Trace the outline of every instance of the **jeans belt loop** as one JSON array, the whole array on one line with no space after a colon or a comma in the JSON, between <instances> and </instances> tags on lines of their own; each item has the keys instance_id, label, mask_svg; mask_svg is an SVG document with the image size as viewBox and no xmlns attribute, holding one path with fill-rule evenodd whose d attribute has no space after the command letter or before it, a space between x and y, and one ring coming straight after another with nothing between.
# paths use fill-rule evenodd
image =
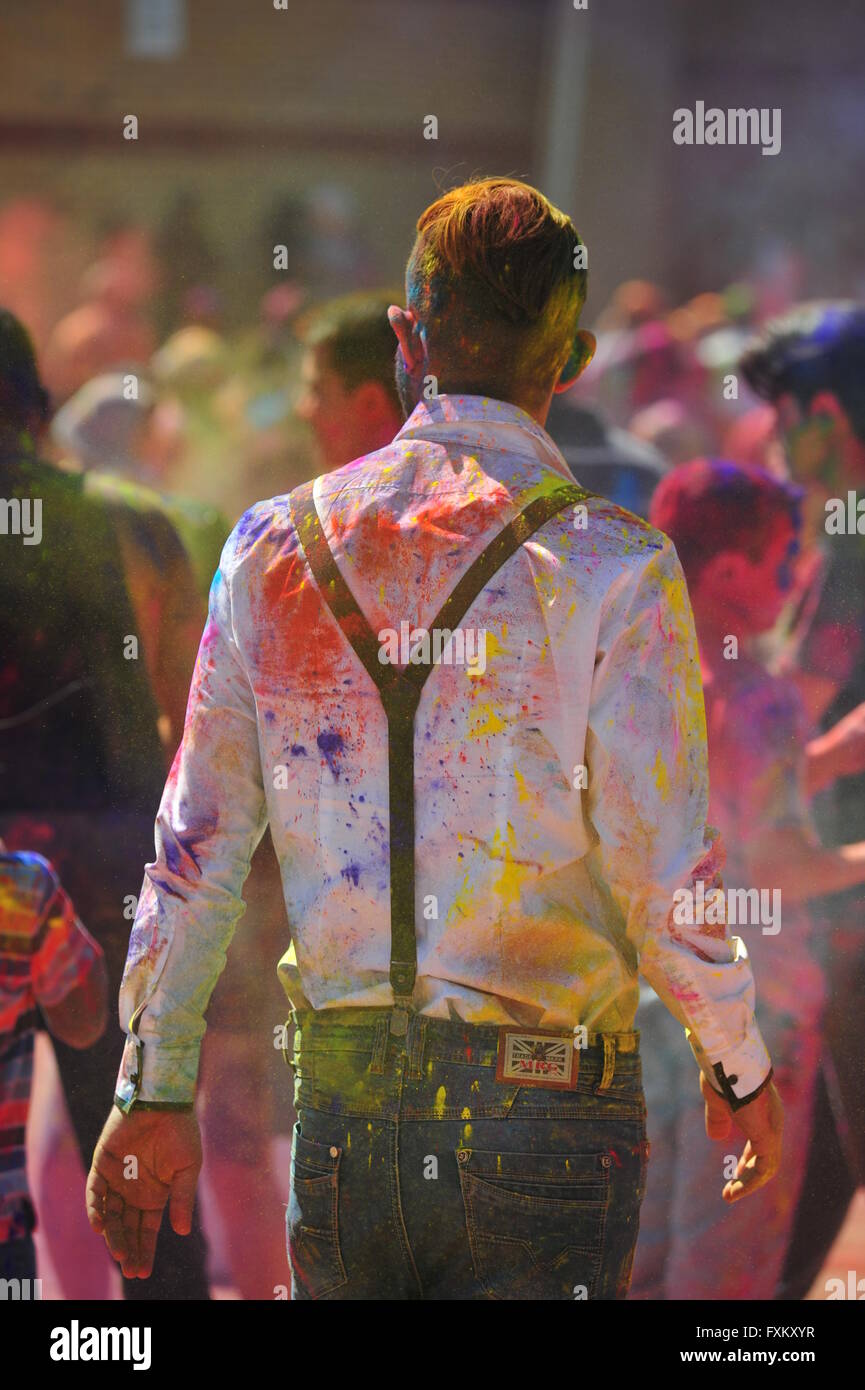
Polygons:
<instances>
[{"instance_id":1,"label":"jeans belt loop","mask_svg":"<svg viewBox=\"0 0 865 1390\"><path fill-rule=\"evenodd\" d=\"M419 1014L413 1014L410 1029L411 1040L409 1050L409 1058L407 1076L408 1080L421 1080L428 1018Z\"/></svg>"},{"instance_id":2,"label":"jeans belt loop","mask_svg":"<svg viewBox=\"0 0 865 1390\"><path fill-rule=\"evenodd\" d=\"M372 1055L369 1069L371 1074L381 1075L384 1073L389 1029L389 1017L382 1017L376 1021L376 1029Z\"/></svg>"},{"instance_id":3,"label":"jeans belt loop","mask_svg":"<svg viewBox=\"0 0 865 1390\"><path fill-rule=\"evenodd\" d=\"M596 1094L606 1093L614 1077L615 1069L616 1047L616 1037L605 1034L602 1037L604 1053L603 1069L601 1079L595 1089Z\"/></svg>"}]
</instances>

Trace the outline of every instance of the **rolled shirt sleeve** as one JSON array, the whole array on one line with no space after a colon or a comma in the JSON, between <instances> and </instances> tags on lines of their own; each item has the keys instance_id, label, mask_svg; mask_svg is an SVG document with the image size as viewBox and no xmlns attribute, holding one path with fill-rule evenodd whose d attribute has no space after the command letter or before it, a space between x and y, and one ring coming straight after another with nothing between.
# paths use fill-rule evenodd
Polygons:
<instances>
[{"instance_id":1,"label":"rolled shirt sleeve","mask_svg":"<svg viewBox=\"0 0 865 1390\"><path fill-rule=\"evenodd\" d=\"M728 937L725 922L679 925L674 920L675 890L719 887L723 850L716 832L707 826L708 772L705 717L696 635L684 576L672 545L665 537L661 547L649 547L617 580L607 597L600 625L587 738L589 816L599 839L600 878L612 896L643 975L686 1031L693 1053L711 1085L734 1101L751 1095L767 1078L772 1064L754 1018L755 992L753 976L742 941Z\"/></svg>"},{"instance_id":2,"label":"rolled shirt sleeve","mask_svg":"<svg viewBox=\"0 0 865 1390\"><path fill-rule=\"evenodd\" d=\"M120 1022L128 1036L116 1087L115 1101L125 1112L136 1106L189 1108L193 1102L207 1007L244 905L241 895L255 849L265 831L266 815L254 699L237 645L232 615L232 582L243 518L227 541L210 592L208 619L200 644L188 702L183 738L164 789L156 822L156 858L147 867L132 929L120 997Z\"/></svg>"}]
</instances>

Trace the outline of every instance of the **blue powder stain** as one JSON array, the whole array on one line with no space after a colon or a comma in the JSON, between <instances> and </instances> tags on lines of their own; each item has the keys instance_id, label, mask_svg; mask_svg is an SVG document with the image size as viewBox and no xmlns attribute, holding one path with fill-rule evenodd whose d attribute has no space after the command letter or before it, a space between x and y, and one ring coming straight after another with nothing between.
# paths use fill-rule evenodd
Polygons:
<instances>
[{"instance_id":1,"label":"blue powder stain","mask_svg":"<svg viewBox=\"0 0 865 1390\"><path fill-rule=\"evenodd\" d=\"M290 751L292 756L306 756L306 750L304 746L300 745L292 745Z\"/></svg>"},{"instance_id":2,"label":"blue powder stain","mask_svg":"<svg viewBox=\"0 0 865 1390\"><path fill-rule=\"evenodd\" d=\"M272 724L276 718L275 711L269 710L265 712L265 719L268 724Z\"/></svg>"},{"instance_id":3,"label":"blue powder stain","mask_svg":"<svg viewBox=\"0 0 865 1390\"><path fill-rule=\"evenodd\" d=\"M317 746L325 758L334 778L338 780L339 773L335 761L335 756L343 751L343 739L338 732L331 730L325 730L317 736Z\"/></svg>"},{"instance_id":4,"label":"blue powder stain","mask_svg":"<svg viewBox=\"0 0 865 1390\"><path fill-rule=\"evenodd\" d=\"M358 864L350 864L341 870L341 876L346 879L351 881L356 886L358 886L359 874L360 870Z\"/></svg>"}]
</instances>

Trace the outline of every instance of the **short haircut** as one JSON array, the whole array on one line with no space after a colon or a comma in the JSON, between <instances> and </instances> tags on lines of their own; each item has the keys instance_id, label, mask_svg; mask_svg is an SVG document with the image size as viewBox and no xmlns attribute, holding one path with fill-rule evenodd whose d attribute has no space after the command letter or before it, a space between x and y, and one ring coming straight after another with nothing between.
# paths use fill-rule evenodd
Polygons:
<instances>
[{"instance_id":1,"label":"short haircut","mask_svg":"<svg viewBox=\"0 0 865 1390\"><path fill-rule=\"evenodd\" d=\"M11 430L29 431L34 425L44 425L50 414L50 399L40 380L35 353L30 336L20 321L8 310L0 308L0 427L7 433Z\"/></svg>"},{"instance_id":2,"label":"short haircut","mask_svg":"<svg viewBox=\"0 0 865 1390\"><path fill-rule=\"evenodd\" d=\"M516 395L539 400L551 388L571 355L577 325L586 294L587 271L575 266L576 250L583 244L570 219L530 185L511 179L491 178L467 183L443 195L421 215L406 274L408 304L426 330L428 349L439 370L438 391L464 390L512 400Z\"/></svg>"},{"instance_id":3,"label":"short haircut","mask_svg":"<svg viewBox=\"0 0 865 1390\"><path fill-rule=\"evenodd\" d=\"M753 561L759 560L784 519L798 529L803 490L758 468L739 465L719 458L701 458L674 467L659 483L650 505L650 523L672 539L690 588L696 586L705 565L717 555L726 552L740 553Z\"/></svg>"},{"instance_id":4,"label":"short haircut","mask_svg":"<svg viewBox=\"0 0 865 1390\"><path fill-rule=\"evenodd\" d=\"M402 413L395 382L395 357L397 341L387 316L388 307L400 300L400 291L377 290L352 293L323 303L307 312L297 326L298 337L306 347L324 349L329 363L349 391L369 381L381 384L400 418Z\"/></svg>"},{"instance_id":5,"label":"short haircut","mask_svg":"<svg viewBox=\"0 0 865 1390\"><path fill-rule=\"evenodd\" d=\"M814 397L824 390L837 397L859 439L865 443L865 307L849 302L829 302L805 306L769 324L759 342L749 348L742 357L740 367L751 389L763 399L774 402L786 394L791 394L804 412L808 410Z\"/></svg>"}]
</instances>

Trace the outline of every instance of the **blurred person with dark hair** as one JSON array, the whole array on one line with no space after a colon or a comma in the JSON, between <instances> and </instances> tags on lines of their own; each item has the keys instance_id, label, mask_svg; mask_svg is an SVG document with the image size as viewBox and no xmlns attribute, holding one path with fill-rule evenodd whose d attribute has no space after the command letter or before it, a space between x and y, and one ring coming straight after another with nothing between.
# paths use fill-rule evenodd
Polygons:
<instances>
[{"instance_id":1,"label":"blurred person with dark hair","mask_svg":"<svg viewBox=\"0 0 865 1390\"><path fill-rule=\"evenodd\" d=\"M778 429L793 476L806 490L806 524L813 541L810 564L801 571L797 593L774 645L773 666L795 678L812 719L822 731L812 783L816 791L828 787L815 803L815 819L824 843L831 846L865 835L865 519L855 507L865 496L865 307L848 302L808 304L767 327L762 338L742 359L741 370L752 389L775 408ZM818 1101L819 1115L786 1281L790 1296L802 1296L839 1228L857 1184L865 1183L865 1027L862 999L865 988L865 892L855 889L821 903L821 912L832 929L825 936L830 998L826 1024L828 1049ZM833 1163L831 1182L825 1176L830 1149Z\"/></svg>"},{"instance_id":2,"label":"blurred person with dark hair","mask_svg":"<svg viewBox=\"0 0 865 1390\"><path fill-rule=\"evenodd\" d=\"M397 295L382 291L348 294L314 309L298 324L298 335L306 350L301 365L302 394L296 405L296 414L313 430L323 471L329 471L389 444L402 424L403 414L394 379L394 338L387 312Z\"/></svg>"},{"instance_id":3,"label":"blurred person with dark hair","mask_svg":"<svg viewBox=\"0 0 865 1390\"><path fill-rule=\"evenodd\" d=\"M741 1129L749 1146L722 1195L733 1203L767 1184L779 1164L780 1108L768 1055L753 1018L753 976L722 936L670 928L673 890L717 871L721 849L707 823L705 728L694 633L683 576L670 543L642 521L578 487L544 425L554 393L568 389L591 359L595 340L578 325L587 285L574 224L535 189L513 179L485 179L451 190L422 213L406 273L406 308L391 306L399 396L408 419L390 443L244 515L225 548L198 659L182 748L167 784L158 819L158 854L136 914L122 999L130 1030L115 1100L88 1178L89 1217L127 1273L148 1276L165 1203L176 1229L186 1229L201 1157L194 1105L204 1015L242 908L241 887L266 823L272 827L293 941L279 968L298 1028L294 1049L297 1112L287 1233L295 1299L614 1299L626 1296L648 1157L635 1011L639 965L689 1032L710 1125ZM486 655L431 662L423 638L447 631L449 649L474 605ZM119 1180L118 1158L132 1148L159 1176L135 1183ZM399 657L389 639L408 628L412 651Z\"/></svg>"},{"instance_id":4,"label":"blurred person with dark hair","mask_svg":"<svg viewBox=\"0 0 865 1390\"><path fill-rule=\"evenodd\" d=\"M0 1280L35 1279L37 1271L32 1233L38 1223L28 1187L25 1140L32 1088L35 1032L41 1020L54 1036L76 1051L92 1046L106 1030L108 986L103 952L81 923L52 866L37 853L10 853L0 838L0 1124Z\"/></svg>"},{"instance_id":5,"label":"blurred person with dark hair","mask_svg":"<svg viewBox=\"0 0 865 1390\"><path fill-rule=\"evenodd\" d=\"M635 1264L633 1296L658 1299L769 1299L778 1296L812 1132L825 991L820 946L807 905L818 894L865 883L865 841L835 849L821 847L808 815L803 791L811 778L812 730L794 681L769 674L750 649L756 636L772 629L790 594L799 539L801 491L757 469L749 470L718 459L701 459L672 470L659 485L650 509L651 522L672 539L686 576L697 628L707 717L710 789L709 815L727 844L726 890L760 893L758 920L738 921L758 986L757 1019L770 1051L785 1113L783 1170L747 1210L714 1211L702 1200L706 1182L723 1162L719 1148L707 1142L686 1099L677 1038L659 1001L644 993L638 1021L647 1044L645 1070L652 1158Z\"/></svg>"},{"instance_id":6,"label":"blurred person with dark hair","mask_svg":"<svg viewBox=\"0 0 865 1390\"><path fill-rule=\"evenodd\" d=\"M10 313L0 310L0 491L8 518L22 518L21 535L7 527L0 539L0 828L10 850L38 850L51 860L105 955L111 992L119 988L129 931L123 915L141 883L142 854L147 858L164 771L182 730L187 686L201 610L189 564L177 533L149 494L136 505L93 486L93 475L66 473L39 457L50 408L26 330ZM73 1128L86 1164L105 1116L104 1088L122 1049L122 1035L113 1027L83 1055L55 1039L55 1049ZM191 1242L173 1242L161 1255L157 1281L144 1297L207 1297L201 1233ZM70 1293L86 1260L86 1245L59 1270ZM129 1286L126 1293L140 1298L141 1285ZM23 517L34 523L25 535Z\"/></svg>"}]
</instances>

